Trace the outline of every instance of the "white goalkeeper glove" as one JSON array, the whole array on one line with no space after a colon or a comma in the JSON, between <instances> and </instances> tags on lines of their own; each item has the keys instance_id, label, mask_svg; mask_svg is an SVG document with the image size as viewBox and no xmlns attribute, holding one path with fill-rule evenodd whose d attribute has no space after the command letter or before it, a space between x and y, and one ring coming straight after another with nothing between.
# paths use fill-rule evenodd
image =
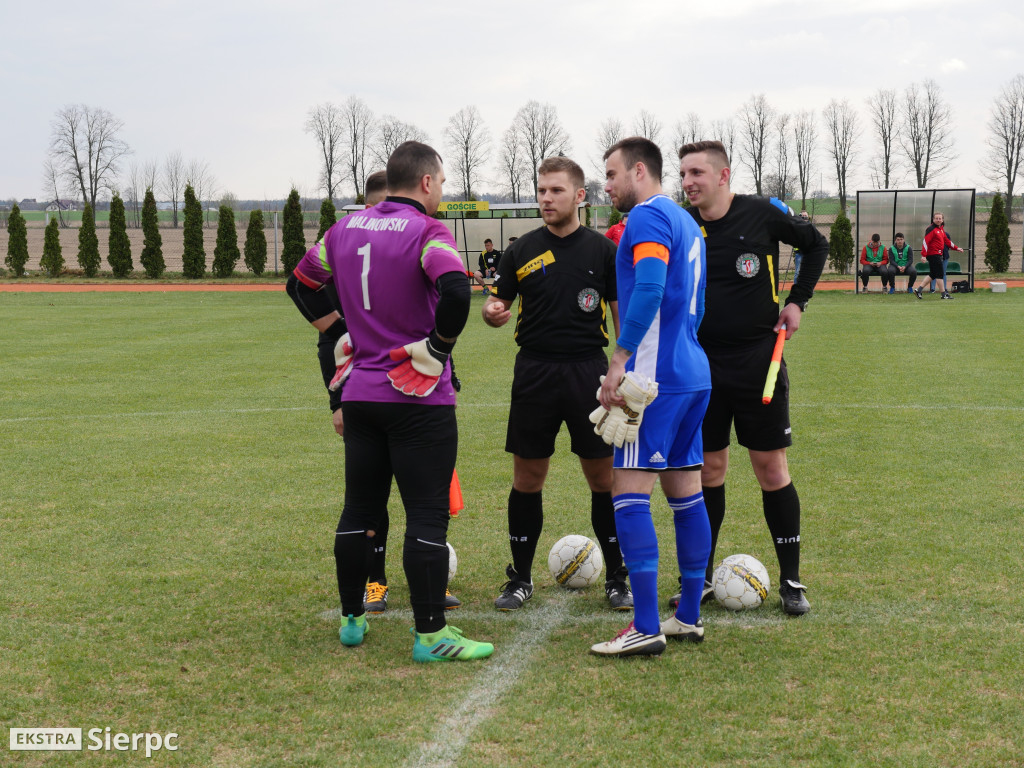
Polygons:
<instances>
[{"instance_id":1,"label":"white goalkeeper glove","mask_svg":"<svg viewBox=\"0 0 1024 768\"><path fill-rule=\"evenodd\" d=\"M625 374L616 391L625 401L625 406L613 406L609 409L600 406L589 415L590 421L595 424L595 432L607 443L621 448L624 444L636 442L644 410L658 395L658 386L656 382L630 371Z\"/></svg>"},{"instance_id":2,"label":"white goalkeeper glove","mask_svg":"<svg viewBox=\"0 0 1024 768\"><path fill-rule=\"evenodd\" d=\"M336 372L328 387L331 392L337 391L351 372L354 349L353 349L349 333L345 333L337 341L334 352L336 364Z\"/></svg>"},{"instance_id":3,"label":"white goalkeeper glove","mask_svg":"<svg viewBox=\"0 0 1024 768\"><path fill-rule=\"evenodd\" d=\"M444 370L454 344L448 344L439 340L435 332L429 337L390 351L389 355L392 361L400 361L399 365L387 374L396 389L410 396L425 397L433 392Z\"/></svg>"}]
</instances>

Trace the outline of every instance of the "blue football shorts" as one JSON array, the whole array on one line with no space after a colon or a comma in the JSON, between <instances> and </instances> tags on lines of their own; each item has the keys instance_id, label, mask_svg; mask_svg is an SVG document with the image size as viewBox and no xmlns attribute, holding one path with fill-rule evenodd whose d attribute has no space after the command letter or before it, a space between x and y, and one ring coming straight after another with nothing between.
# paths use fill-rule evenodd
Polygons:
<instances>
[{"instance_id":1,"label":"blue football shorts","mask_svg":"<svg viewBox=\"0 0 1024 768\"><path fill-rule=\"evenodd\" d=\"M703 463L703 446L701 426L710 396L710 389L693 392L681 393L662 393L645 409L637 440L620 448L615 447L613 468L657 471L670 470L690 470L700 468Z\"/></svg>"}]
</instances>

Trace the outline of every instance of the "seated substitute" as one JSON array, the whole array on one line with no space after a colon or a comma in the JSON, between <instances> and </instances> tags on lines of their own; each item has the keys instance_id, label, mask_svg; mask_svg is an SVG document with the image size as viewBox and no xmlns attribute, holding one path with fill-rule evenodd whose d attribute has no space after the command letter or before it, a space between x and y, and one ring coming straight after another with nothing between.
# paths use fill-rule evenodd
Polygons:
<instances>
[{"instance_id":1,"label":"seated substitute","mask_svg":"<svg viewBox=\"0 0 1024 768\"><path fill-rule=\"evenodd\" d=\"M895 234L894 243L890 248L890 266L892 270L892 279L889 292L894 294L894 278L899 275L904 275L908 278L906 293L913 293L913 287L917 278L917 272L914 264L912 248L907 244L903 233L899 232Z\"/></svg>"},{"instance_id":2,"label":"seated substitute","mask_svg":"<svg viewBox=\"0 0 1024 768\"><path fill-rule=\"evenodd\" d=\"M864 246L860 257L861 271L861 278L864 290L867 290L870 275L877 275L881 277L883 290L894 285L893 272L889 264L888 251L881 243L880 235L875 233L868 244Z\"/></svg>"},{"instance_id":3,"label":"seated substitute","mask_svg":"<svg viewBox=\"0 0 1024 768\"><path fill-rule=\"evenodd\" d=\"M498 266L502 253L494 249L492 240L489 238L484 241L485 250L481 252L478 261L478 269L473 274L474 279L486 290L490 287L486 281L495 279Z\"/></svg>"}]
</instances>

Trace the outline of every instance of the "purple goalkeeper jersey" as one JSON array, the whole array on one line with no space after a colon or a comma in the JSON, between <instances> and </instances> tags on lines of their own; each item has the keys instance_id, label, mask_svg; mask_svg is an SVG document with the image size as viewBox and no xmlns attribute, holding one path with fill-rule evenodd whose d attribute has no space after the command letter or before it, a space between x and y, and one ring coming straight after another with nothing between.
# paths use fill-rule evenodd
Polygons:
<instances>
[{"instance_id":1,"label":"purple goalkeeper jersey","mask_svg":"<svg viewBox=\"0 0 1024 768\"><path fill-rule=\"evenodd\" d=\"M448 363L435 390L426 397L413 397L396 391L386 373L398 365L388 357L391 350L426 338L435 327L435 311L439 298L435 282L442 274L466 271L451 234L443 223L424 214L411 205L388 200L364 211L347 215L330 228L319 243L310 248L294 270L298 278L307 284L334 281L354 350L353 368L342 389L342 401L361 401L455 405L455 392L451 384L451 369Z\"/></svg>"}]
</instances>

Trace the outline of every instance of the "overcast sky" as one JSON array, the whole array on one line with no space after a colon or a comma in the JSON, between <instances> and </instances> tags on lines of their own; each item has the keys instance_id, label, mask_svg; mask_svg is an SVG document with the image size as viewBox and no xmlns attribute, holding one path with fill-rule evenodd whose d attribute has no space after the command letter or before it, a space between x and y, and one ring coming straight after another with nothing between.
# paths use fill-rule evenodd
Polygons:
<instances>
[{"instance_id":1,"label":"overcast sky","mask_svg":"<svg viewBox=\"0 0 1024 768\"><path fill-rule=\"evenodd\" d=\"M423 129L443 155L442 129L451 115L466 105L477 105L496 144L520 106L532 99L553 104L572 139L574 156L591 173L598 125L611 116L629 126L640 109L656 114L668 131L691 110L710 120L732 116L753 94L762 93L779 111L822 110L831 98L847 99L861 112L862 134L850 190L868 187L867 164L876 149L864 102L877 88L903 89L928 77L937 81L954 112L956 162L940 180L943 185L993 187L978 171L991 103L1003 84L1024 69L1024 13L1020 0L992 0L972 5L959 0L821 0L814 1L741 0L624 2L562 0L428 3L421 0L334 0L330 2L110 1L102 2L3 3L0 25L0 82L3 86L0 126L0 198L44 197L42 170L53 116L64 104L81 103L106 109L124 122L123 136L139 161L162 160L171 151L209 162L219 191L256 199L284 197L293 183L306 195L318 195L317 145L302 129L311 106L360 96L377 115L392 114ZM823 150L818 163L824 189L835 190ZM751 176L740 170L740 187Z\"/></svg>"}]
</instances>

